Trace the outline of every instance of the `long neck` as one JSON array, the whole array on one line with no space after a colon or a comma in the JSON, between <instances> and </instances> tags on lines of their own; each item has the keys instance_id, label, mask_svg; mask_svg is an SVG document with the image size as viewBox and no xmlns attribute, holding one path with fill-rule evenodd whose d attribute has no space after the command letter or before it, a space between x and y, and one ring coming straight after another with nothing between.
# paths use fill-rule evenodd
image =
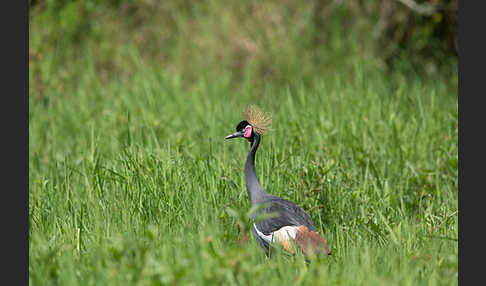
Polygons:
<instances>
[{"instance_id":1,"label":"long neck","mask_svg":"<svg viewBox=\"0 0 486 286\"><path fill-rule=\"evenodd\" d=\"M256 176L254 162L255 164L255 154L258 148L260 141L260 136L255 134L253 142L252 140L250 151L247 156L245 167L246 183L248 195L252 205L259 202L263 199L265 192L260 185Z\"/></svg>"}]
</instances>

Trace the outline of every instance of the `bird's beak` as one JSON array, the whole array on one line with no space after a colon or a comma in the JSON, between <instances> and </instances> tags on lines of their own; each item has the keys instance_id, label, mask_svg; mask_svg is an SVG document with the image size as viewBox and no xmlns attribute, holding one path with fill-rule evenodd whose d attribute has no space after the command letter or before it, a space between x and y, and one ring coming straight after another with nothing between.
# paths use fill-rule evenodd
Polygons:
<instances>
[{"instance_id":1,"label":"bird's beak","mask_svg":"<svg viewBox=\"0 0 486 286\"><path fill-rule=\"evenodd\" d=\"M243 132L236 132L234 133L229 135L224 138L226 139L230 139L234 138L243 137Z\"/></svg>"}]
</instances>

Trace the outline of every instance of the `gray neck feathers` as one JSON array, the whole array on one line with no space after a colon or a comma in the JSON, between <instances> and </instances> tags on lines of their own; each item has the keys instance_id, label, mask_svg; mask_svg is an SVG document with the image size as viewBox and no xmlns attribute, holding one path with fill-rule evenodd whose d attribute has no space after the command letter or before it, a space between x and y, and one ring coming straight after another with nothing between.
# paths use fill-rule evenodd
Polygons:
<instances>
[{"instance_id":1,"label":"gray neck feathers","mask_svg":"<svg viewBox=\"0 0 486 286\"><path fill-rule=\"evenodd\" d=\"M260 135L255 135L253 140L251 144L251 148L247 156L245 167L246 184L247 188L248 195L252 205L262 201L263 198L266 193L260 185L256 176L254 163L255 161L255 154L258 148L260 141Z\"/></svg>"}]
</instances>

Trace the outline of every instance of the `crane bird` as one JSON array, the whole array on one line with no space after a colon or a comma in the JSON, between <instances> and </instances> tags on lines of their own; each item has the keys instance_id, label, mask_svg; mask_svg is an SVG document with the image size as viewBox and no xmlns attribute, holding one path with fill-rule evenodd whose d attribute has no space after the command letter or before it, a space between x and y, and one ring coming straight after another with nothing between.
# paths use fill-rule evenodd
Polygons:
<instances>
[{"instance_id":1,"label":"crane bird","mask_svg":"<svg viewBox=\"0 0 486 286\"><path fill-rule=\"evenodd\" d=\"M269 130L271 120L268 114L264 112L256 106L250 106L243 111L244 120L238 123L236 127L236 132L225 137L225 139L240 138L244 138L248 140L250 144L250 149L246 159L245 168L246 185L248 196L252 206L260 206L259 210L251 216L253 234L258 244L263 247L268 257L270 245L280 245L286 251L294 254L296 249L300 249L306 258L306 262L310 256L316 256L322 253L330 255L331 253L325 240L317 233L315 225L311 218L301 207L290 201L273 195L266 192L259 183L255 171L255 155L261 140L261 136ZM262 220L257 221L254 219L263 214L273 214Z\"/></svg>"}]
</instances>

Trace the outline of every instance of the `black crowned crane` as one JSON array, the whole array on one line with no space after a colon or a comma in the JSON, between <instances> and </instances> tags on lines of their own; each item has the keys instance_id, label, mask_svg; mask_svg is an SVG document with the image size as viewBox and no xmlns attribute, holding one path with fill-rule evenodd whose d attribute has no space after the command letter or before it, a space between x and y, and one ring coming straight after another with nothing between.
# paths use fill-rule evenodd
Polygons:
<instances>
[{"instance_id":1,"label":"black crowned crane","mask_svg":"<svg viewBox=\"0 0 486 286\"><path fill-rule=\"evenodd\" d=\"M229 135L224 139L229 139L242 137L248 140L250 144L250 150L247 156L245 167L246 185L249 198L252 206L260 206L259 211L252 215L251 219L253 223L253 231L255 238L259 245L265 249L267 256L271 244L277 244L290 253L294 253L295 248L293 246L299 247L302 251L306 258L322 253L330 255L331 253L325 240L318 234L314 223L308 214L300 207L291 201L269 194L261 187L256 176L255 169L255 155L261 140L261 136L268 130L271 120L269 116L258 108L254 106L251 106L242 113L245 119L237 124L235 133ZM263 214L273 214L265 218L256 223L255 218Z\"/></svg>"}]
</instances>

